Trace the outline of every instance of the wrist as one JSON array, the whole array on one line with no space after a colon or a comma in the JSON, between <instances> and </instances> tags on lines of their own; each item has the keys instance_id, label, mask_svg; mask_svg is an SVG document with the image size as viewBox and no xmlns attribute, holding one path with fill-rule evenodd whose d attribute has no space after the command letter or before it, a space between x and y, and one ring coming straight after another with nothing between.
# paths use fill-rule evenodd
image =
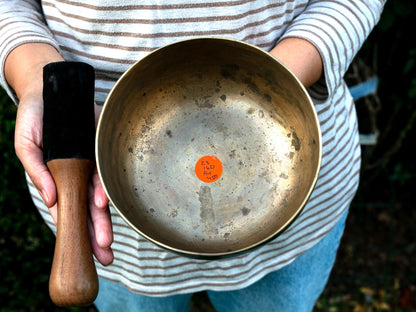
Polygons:
<instances>
[{"instance_id":1,"label":"wrist","mask_svg":"<svg viewBox=\"0 0 416 312\"><path fill-rule=\"evenodd\" d=\"M304 86L308 87L319 80L321 78L323 71L323 63L319 52L313 44L304 39L292 37L288 37L279 42L270 52L273 55L287 67L291 70Z\"/></svg>"},{"instance_id":2,"label":"wrist","mask_svg":"<svg viewBox=\"0 0 416 312\"><path fill-rule=\"evenodd\" d=\"M62 57L54 47L48 44L42 43L28 43L20 46L11 51L6 59L4 68L6 80L10 86L15 92L20 101L21 100L29 95L32 96L42 91L43 79L43 67L50 62L63 61Z\"/></svg>"}]
</instances>

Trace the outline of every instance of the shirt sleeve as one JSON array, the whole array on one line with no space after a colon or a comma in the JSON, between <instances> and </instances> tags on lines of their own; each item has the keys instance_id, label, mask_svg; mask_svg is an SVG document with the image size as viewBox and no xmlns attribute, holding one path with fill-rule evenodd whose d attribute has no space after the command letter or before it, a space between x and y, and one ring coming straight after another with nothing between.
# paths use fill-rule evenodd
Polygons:
<instances>
[{"instance_id":1,"label":"shirt sleeve","mask_svg":"<svg viewBox=\"0 0 416 312\"><path fill-rule=\"evenodd\" d=\"M4 73L4 67L5 61L10 52L17 47L22 44L34 42L52 44L59 52L59 47L57 43L54 39L44 20L39 0L8 0L6 1L0 1L0 74L0 84L6 91L11 98L17 103L17 99L14 92L7 83Z\"/></svg>"},{"instance_id":2,"label":"shirt sleeve","mask_svg":"<svg viewBox=\"0 0 416 312\"><path fill-rule=\"evenodd\" d=\"M323 102L328 99L340 85L343 81L343 77L354 57L372 30L379 20L385 1L386 0L311 0L304 12L299 15L289 26L281 39L288 37L296 37L305 39L315 45L321 55L324 69L324 74L320 81L311 86L308 90L316 102Z\"/></svg>"}]
</instances>

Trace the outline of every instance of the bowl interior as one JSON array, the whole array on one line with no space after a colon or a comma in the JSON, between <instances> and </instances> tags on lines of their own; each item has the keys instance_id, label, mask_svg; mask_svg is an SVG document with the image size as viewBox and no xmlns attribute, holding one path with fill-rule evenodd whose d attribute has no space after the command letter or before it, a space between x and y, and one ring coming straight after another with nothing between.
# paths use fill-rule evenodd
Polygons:
<instances>
[{"instance_id":1,"label":"bowl interior","mask_svg":"<svg viewBox=\"0 0 416 312\"><path fill-rule=\"evenodd\" d=\"M298 215L313 189L319 170L321 154L321 141L319 124L309 97L296 78L274 58L262 50L240 42L222 39L194 39L173 44L157 50L132 66L120 79L107 98L99 121L96 144L97 167L106 192L117 211L140 234L163 247L192 256L222 256L248 250L275 237Z\"/></svg>"}]
</instances>

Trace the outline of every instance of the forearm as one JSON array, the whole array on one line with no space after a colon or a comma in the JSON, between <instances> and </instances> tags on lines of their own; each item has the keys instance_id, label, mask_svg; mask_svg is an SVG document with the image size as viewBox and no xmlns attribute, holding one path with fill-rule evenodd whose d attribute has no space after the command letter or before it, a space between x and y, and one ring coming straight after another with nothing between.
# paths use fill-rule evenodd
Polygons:
<instances>
[{"instance_id":1,"label":"forearm","mask_svg":"<svg viewBox=\"0 0 416 312\"><path fill-rule=\"evenodd\" d=\"M20 101L25 95L42 90L42 70L44 65L51 62L62 61L62 57L54 47L45 43L28 43L19 46L13 50L11 52L6 59L4 69L7 82L13 89Z\"/></svg>"},{"instance_id":2,"label":"forearm","mask_svg":"<svg viewBox=\"0 0 416 312\"><path fill-rule=\"evenodd\" d=\"M290 23L283 34L281 44L285 39L296 38L302 38L306 41L312 43L318 49L322 59L324 76L322 82L326 83L315 84L310 90L314 95L316 101L323 102L334 93L343 82L343 78L352 60L372 29L379 19L385 0L377 1L372 0L352 1L310 0L305 10Z\"/></svg>"},{"instance_id":3,"label":"forearm","mask_svg":"<svg viewBox=\"0 0 416 312\"><path fill-rule=\"evenodd\" d=\"M323 69L321 56L315 46L308 41L303 39L292 37L288 37L279 42L270 52L273 55L277 58L294 73L304 86L308 87L319 80L322 75Z\"/></svg>"}]
</instances>

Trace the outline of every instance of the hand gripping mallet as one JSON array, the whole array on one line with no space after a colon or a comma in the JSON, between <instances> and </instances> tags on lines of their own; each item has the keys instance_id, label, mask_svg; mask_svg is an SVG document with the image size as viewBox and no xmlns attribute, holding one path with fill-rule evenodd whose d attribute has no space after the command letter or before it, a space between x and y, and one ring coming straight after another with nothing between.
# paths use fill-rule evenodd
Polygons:
<instances>
[{"instance_id":1,"label":"hand gripping mallet","mask_svg":"<svg viewBox=\"0 0 416 312\"><path fill-rule=\"evenodd\" d=\"M94 145L95 129L94 106L94 69L88 64L76 62L59 62L49 64L44 67L43 74L44 85L43 90L44 109L43 126L43 148L44 160L52 175L57 188L57 234L49 284L50 297L55 304L61 306L82 306L90 304L95 300L98 292L98 279L92 253L87 222L87 201L88 185L94 165Z\"/></svg>"}]
</instances>

